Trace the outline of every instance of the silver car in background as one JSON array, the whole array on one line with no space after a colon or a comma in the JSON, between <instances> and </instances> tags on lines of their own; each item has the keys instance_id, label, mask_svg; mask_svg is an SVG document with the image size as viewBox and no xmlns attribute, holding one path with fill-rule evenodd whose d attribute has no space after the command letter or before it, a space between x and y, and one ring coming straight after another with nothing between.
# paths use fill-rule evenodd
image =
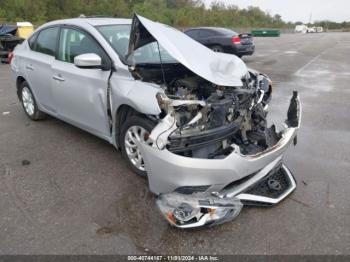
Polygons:
<instances>
[{"instance_id":1,"label":"silver car in background","mask_svg":"<svg viewBox=\"0 0 350 262\"><path fill-rule=\"evenodd\" d=\"M296 187L296 182L288 168L283 163L283 154L291 143L295 141L301 118L301 109L298 94L294 92L290 104L284 130L277 130L274 125L268 127L266 119L272 92L271 80L265 75L247 68L242 60L233 55L216 53L177 30L166 25L135 15L133 19L97 18L79 18L50 22L37 29L29 39L15 49L11 63L15 86L26 115L33 120L43 119L48 114L67 122L108 141L121 151L131 170L140 175L147 176L150 190L157 195L157 204L161 212L171 225L182 228L197 227L222 223L237 217L243 205L275 205L290 194Z\"/></svg>"}]
</instances>

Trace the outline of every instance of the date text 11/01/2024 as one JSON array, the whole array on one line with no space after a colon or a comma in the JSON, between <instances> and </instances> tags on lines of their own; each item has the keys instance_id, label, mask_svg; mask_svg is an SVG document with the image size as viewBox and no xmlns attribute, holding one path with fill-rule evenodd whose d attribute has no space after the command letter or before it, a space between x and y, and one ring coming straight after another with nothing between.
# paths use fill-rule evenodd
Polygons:
<instances>
[{"instance_id":1,"label":"date text 11/01/2024","mask_svg":"<svg viewBox=\"0 0 350 262\"><path fill-rule=\"evenodd\" d=\"M157 256L150 255L152 256L143 255L145 256L128 256L127 259L129 261L220 261L219 257L215 256L208 255L188 256L163 256L161 255Z\"/></svg>"}]
</instances>

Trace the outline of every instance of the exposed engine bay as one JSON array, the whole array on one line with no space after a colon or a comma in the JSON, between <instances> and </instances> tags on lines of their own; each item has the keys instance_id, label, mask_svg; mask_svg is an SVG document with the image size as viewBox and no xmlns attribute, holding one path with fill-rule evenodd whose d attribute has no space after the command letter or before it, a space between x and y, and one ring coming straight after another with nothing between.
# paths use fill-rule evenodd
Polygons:
<instances>
[{"instance_id":1,"label":"exposed engine bay","mask_svg":"<svg viewBox=\"0 0 350 262\"><path fill-rule=\"evenodd\" d=\"M268 128L266 118L268 110L268 104L271 100L272 86L271 80L266 76L260 73L250 72L242 79L243 87L228 87L215 85L191 72L179 64L164 64L162 69L157 65L137 65L132 72L135 78L144 81L157 83L164 88L166 94L158 94L157 98L162 112L160 116L160 124L153 130L151 137L155 142L155 146L160 149L166 148L172 152L184 156L197 158L216 159L223 158L234 150L230 145L235 144L241 154L252 155L263 151L270 146L274 145L280 138L276 132L274 126ZM164 76L161 74L163 68Z\"/></svg>"}]
</instances>

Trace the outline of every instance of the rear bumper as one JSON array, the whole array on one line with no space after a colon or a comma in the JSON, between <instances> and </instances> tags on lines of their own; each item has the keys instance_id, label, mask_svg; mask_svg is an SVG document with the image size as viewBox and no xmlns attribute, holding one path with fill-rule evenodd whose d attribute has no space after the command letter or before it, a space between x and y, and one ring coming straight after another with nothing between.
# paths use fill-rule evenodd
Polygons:
<instances>
[{"instance_id":1,"label":"rear bumper","mask_svg":"<svg viewBox=\"0 0 350 262\"><path fill-rule=\"evenodd\" d=\"M255 51L255 46L253 45L240 45L238 46L237 47L237 54L242 56L245 55L252 55Z\"/></svg>"},{"instance_id":2,"label":"rear bumper","mask_svg":"<svg viewBox=\"0 0 350 262\"><path fill-rule=\"evenodd\" d=\"M252 55L255 51L255 45L247 45L237 44L239 45L234 45L227 47L228 48L224 51L226 52L241 56L246 55Z\"/></svg>"},{"instance_id":3,"label":"rear bumper","mask_svg":"<svg viewBox=\"0 0 350 262\"><path fill-rule=\"evenodd\" d=\"M164 215L164 206L170 207L164 201L179 203L183 201L191 203L195 202L197 209L202 207L199 200L205 203L209 201L215 204L207 210L218 210L219 214L228 216L219 216L214 219L207 214L205 220L207 224L219 223L222 219L226 221L235 217L239 213L241 204L249 202L250 204L259 203L265 205L272 205L281 201L295 189L296 185L295 181L291 173L286 166L281 165L284 153L296 137L301 121L301 107L299 98L296 98L297 105L294 109L294 112L288 112L289 118L286 122L286 127L281 133L281 139L273 146L260 153L253 155L242 155L233 144L232 147L236 149L224 159L203 159L191 158L177 155L165 149L161 150L144 144L140 144L147 171L150 190L159 196L159 201L163 202L163 206L158 204ZM275 170L281 171L283 180L287 181L287 186L284 186L280 194L272 194L265 192L267 194L257 194L253 189L259 188L264 181L271 181L265 183L280 184L284 184L275 178L269 180L270 176L275 176ZM179 197L179 188L190 188L194 189L192 194L189 195L181 193ZM186 227L200 226L203 222L196 224L200 221L195 219L194 225L186 224ZM182 227L185 224L180 224L172 223L176 226Z\"/></svg>"},{"instance_id":4,"label":"rear bumper","mask_svg":"<svg viewBox=\"0 0 350 262\"><path fill-rule=\"evenodd\" d=\"M236 53L240 56L244 56L253 55L254 53L254 51L244 51Z\"/></svg>"}]
</instances>

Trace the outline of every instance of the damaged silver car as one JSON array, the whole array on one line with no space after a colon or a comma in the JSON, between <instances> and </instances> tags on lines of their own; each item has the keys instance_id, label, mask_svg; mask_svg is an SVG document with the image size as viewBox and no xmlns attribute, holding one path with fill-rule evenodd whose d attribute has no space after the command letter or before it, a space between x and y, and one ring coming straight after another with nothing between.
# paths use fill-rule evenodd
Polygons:
<instances>
[{"instance_id":1,"label":"damaged silver car","mask_svg":"<svg viewBox=\"0 0 350 262\"><path fill-rule=\"evenodd\" d=\"M70 19L51 22L37 29L29 39L15 49L11 65L18 96L28 117L35 121L49 114L83 129L108 141L120 150L131 169L137 174L148 177L150 190L157 195L157 204L161 212L171 225L181 228L188 228L219 224L237 217L244 205L257 205L270 206L278 203L289 195L296 187L296 182L290 171L283 163L283 154L291 143L295 142L301 119L301 108L297 91L292 95L283 130L267 125L268 106L272 96L272 81L265 75L247 68L242 60L233 55L216 53L177 30L166 25L135 15L133 19L91 18Z\"/></svg>"}]
</instances>

